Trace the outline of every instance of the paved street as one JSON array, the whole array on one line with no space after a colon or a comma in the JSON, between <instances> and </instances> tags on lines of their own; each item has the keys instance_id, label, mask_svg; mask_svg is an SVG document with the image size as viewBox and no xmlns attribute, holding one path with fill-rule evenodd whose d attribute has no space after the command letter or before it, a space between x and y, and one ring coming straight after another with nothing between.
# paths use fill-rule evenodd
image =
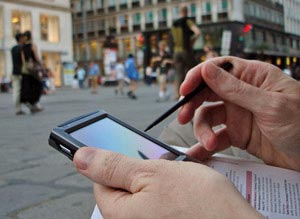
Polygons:
<instances>
[{"instance_id":1,"label":"paved street","mask_svg":"<svg viewBox=\"0 0 300 219\"><path fill-rule=\"evenodd\" d=\"M124 121L139 129L144 129L153 119L175 102L156 103L157 86L149 87L141 84L138 94L139 100L130 100L126 97L115 96L113 87L101 87L98 95L91 95L88 89L81 91L68 88L58 89L54 94L42 97L42 103L46 110L38 114L33 115L15 116L11 100L13 95L0 93L0 131L1 135L0 142L0 219L26 219L39 218L48 219L89 218L95 204L92 193L92 185L87 179L76 173L71 161L50 147L47 142L48 136L52 128L64 121L76 116L99 109L103 109ZM162 127L167 124L170 119L149 132L154 137L158 135Z\"/></svg>"}]
</instances>

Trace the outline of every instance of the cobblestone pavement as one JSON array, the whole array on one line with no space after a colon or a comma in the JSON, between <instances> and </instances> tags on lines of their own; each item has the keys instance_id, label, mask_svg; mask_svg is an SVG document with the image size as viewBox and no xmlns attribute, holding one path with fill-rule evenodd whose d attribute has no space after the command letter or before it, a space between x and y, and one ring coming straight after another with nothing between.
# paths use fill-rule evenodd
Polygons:
<instances>
[{"instance_id":1,"label":"cobblestone pavement","mask_svg":"<svg viewBox=\"0 0 300 219\"><path fill-rule=\"evenodd\" d=\"M75 171L71 161L50 147L47 142L48 136L52 128L64 121L76 116L99 109L103 109L122 120L137 128L143 130L156 117L175 102L171 101L156 104L157 86L148 86L141 84L138 93L138 100L131 100L124 96L115 96L114 87L100 87L98 95L92 95L89 90L74 90L67 88L58 89L54 94L42 97L42 105L46 108L43 112L32 115L27 111L27 115L15 116L12 101L12 95L0 93L0 131L1 135L0 142L0 219L28 219L39 218L48 219L89 218L94 207L95 203L92 193L92 184L86 179ZM171 118L149 132L154 137L158 136L161 128L169 122Z\"/></svg>"}]
</instances>

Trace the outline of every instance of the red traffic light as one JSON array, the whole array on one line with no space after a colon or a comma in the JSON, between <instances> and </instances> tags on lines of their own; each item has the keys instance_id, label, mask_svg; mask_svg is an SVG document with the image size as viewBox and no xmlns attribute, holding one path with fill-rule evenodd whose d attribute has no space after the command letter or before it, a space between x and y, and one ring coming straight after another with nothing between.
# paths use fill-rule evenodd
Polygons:
<instances>
[{"instance_id":1,"label":"red traffic light","mask_svg":"<svg viewBox=\"0 0 300 219\"><path fill-rule=\"evenodd\" d=\"M246 33L247 33L252 29L252 25L250 24L246 24L243 28L243 32Z\"/></svg>"}]
</instances>

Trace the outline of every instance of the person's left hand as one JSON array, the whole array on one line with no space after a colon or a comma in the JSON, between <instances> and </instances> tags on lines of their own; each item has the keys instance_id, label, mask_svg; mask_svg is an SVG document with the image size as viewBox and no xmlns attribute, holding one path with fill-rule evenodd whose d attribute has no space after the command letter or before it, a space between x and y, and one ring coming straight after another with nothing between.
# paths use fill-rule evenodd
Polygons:
<instances>
[{"instance_id":1,"label":"person's left hand","mask_svg":"<svg viewBox=\"0 0 300 219\"><path fill-rule=\"evenodd\" d=\"M129 158L119 154L104 150L89 147L85 147L80 149L75 153L74 164L79 172L91 179L94 183L94 194L98 206L105 219L115 218L136 219L150 218L149 219L187 218L191 219L196 218L261 218L263 217L250 206L227 178L207 166L196 163L161 160L141 160Z\"/></svg>"}]
</instances>

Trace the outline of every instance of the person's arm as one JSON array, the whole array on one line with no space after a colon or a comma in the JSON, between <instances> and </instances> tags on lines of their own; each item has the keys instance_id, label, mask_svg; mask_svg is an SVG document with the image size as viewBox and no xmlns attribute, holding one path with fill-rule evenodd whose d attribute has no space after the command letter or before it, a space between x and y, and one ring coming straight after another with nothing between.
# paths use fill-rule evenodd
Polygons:
<instances>
[{"instance_id":1,"label":"person's arm","mask_svg":"<svg viewBox=\"0 0 300 219\"><path fill-rule=\"evenodd\" d=\"M194 117L194 132L196 137L200 143L196 147L192 148L189 154L197 158L206 158L216 152L223 150L231 145L238 147L247 151L253 155L261 159L268 164L300 171L300 116L299 112L300 106L300 84L291 78L283 74L279 68L267 63L256 61L251 61L233 57L222 57L212 59L201 64L190 70L180 89L182 95L184 96L191 92L203 79L209 87L204 90L180 110L178 118L183 125ZM226 62L233 63L233 67L228 73L219 66ZM224 101L223 104L219 104L207 106L200 106L204 101ZM216 132L211 128L224 123L224 128Z\"/></svg>"},{"instance_id":2,"label":"person's arm","mask_svg":"<svg viewBox=\"0 0 300 219\"><path fill-rule=\"evenodd\" d=\"M36 61L37 63L38 61L38 64L42 65L42 63L38 55L37 47L33 42L32 45L32 49L34 56L34 57Z\"/></svg>"},{"instance_id":3,"label":"person's arm","mask_svg":"<svg viewBox=\"0 0 300 219\"><path fill-rule=\"evenodd\" d=\"M198 38L201 34L201 32L199 28L193 21L189 20L188 21L188 25L191 31L194 33L191 39L192 46L193 44L194 46L194 44Z\"/></svg>"},{"instance_id":4,"label":"person's arm","mask_svg":"<svg viewBox=\"0 0 300 219\"><path fill-rule=\"evenodd\" d=\"M78 171L89 178L94 182L94 193L97 204L104 218L108 218L171 219L178 219L187 218L191 219L206 218L215 218L230 219L234 218L257 219L264 218L259 213L252 208L236 189L229 179L210 168L204 165L188 162L182 162L162 160L140 160L134 159L115 153L108 151L90 147L85 147L78 150L75 154L74 163Z\"/></svg>"}]
</instances>

